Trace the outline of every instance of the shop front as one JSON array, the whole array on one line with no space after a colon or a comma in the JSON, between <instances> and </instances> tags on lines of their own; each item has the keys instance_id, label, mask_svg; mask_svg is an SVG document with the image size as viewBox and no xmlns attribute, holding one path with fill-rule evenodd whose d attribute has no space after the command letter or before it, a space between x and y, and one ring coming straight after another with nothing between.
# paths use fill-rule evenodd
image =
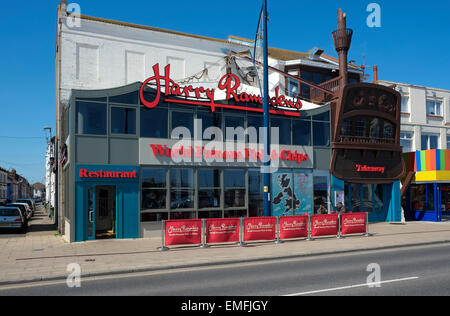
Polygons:
<instances>
[{"instance_id":1,"label":"shop front","mask_svg":"<svg viewBox=\"0 0 450 316\"><path fill-rule=\"evenodd\" d=\"M450 150L433 149L414 152L404 154L405 162L408 171L415 172L415 175L403 198L402 203L405 210L405 216L406 220L415 221L441 221L450 215Z\"/></svg>"}]
</instances>

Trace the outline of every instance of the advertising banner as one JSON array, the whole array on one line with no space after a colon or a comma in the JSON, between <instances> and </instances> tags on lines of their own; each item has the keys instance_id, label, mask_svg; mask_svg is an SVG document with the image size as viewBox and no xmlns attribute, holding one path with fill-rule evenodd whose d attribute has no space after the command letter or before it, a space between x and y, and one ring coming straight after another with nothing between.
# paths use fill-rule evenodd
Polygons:
<instances>
[{"instance_id":1,"label":"advertising banner","mask_svg":"<svg viewBox=\"0 0 450 316\"><path fill-rule=\"evenodd\" d=\"M313 170L295 170L293 174L294 194L299 200L299 205L294 211L294 215L298 215L311 214L313 213Z\"/></svg>"},{"instance_id":2,"label":"advertising banner","mask_svg":"<svg viewBox=\"0 0 450 316\"><path fill-rule=\"evenodd\" d=\"M165 243L167 246L172 245L197 244L202 244L201 232L202 228L202 223L201 218L197 220L167 220L165 223L166 230L165 233Z\"/></svg>"},{"instance_id":3,"label":"advertising banner","mask_svg":"<svg viewBox=\"0 0 450 316\"><path fill-rule=\"evenodd\" d=\"M327 236L332 235L337 236L339 228L338 218L338 214L326 214L322 215L311 215L311 236Z\"/></svg>"},{"instance_id":4,"label":"advertising banner","mask_svg":"<svg viewBox=\"0 0 450 316\"><path fill-rule=\"evenodd\" d=\"M240 218L225 218L223 219L206 219L206 243L216 243L235 242L239 242Z\"/></svg>"},{"instance_id":5,"label":"advertising banner","mask_svg":"<svg viewBox=\"0 0 450 316\"><path fill-rule=\"evenodd\" d=\"M367 218L366 213L351 213L347 214L342 214L341 217L341 235L356 234L362 234L366 233L366 228Z\"/></svg>"},{"instance_id":6,"label":"advertising banner","mask_svg":"<svg viewBox=\"0 0 450 316\"><path fill-rule=\"evenodd\" d=\"M276 217L255 217L251 218L244 218L244 241L269 240L275 240L276 236Z\"/></svg>"},{"instance_id":7,"label":"advertising banner","mask_svg":"<svg viewBox=\"0 0 450 316\"><path fill-rule=\"evenodd\" d=\"M280 217L280 239L284 239L299 238L308 237L308 215L301 216L290 216Z\"/></svg>"}]
</instances>

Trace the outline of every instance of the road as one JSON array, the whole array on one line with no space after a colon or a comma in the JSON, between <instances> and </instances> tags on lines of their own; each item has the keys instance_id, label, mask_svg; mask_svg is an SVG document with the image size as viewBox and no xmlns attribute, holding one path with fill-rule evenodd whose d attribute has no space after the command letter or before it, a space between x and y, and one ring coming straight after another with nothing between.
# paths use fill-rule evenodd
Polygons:
<instances>
[{"instance_id":1,"label":"road","mask_svg":"<svg viewBox=\"0 0 450 316\"><path fill-rule=\"evenodd\" d=\"M0 287L0 296L9 295L117 295L184 296L256 296L345 295L393 296L410 295L450 295L450 243L431 246L412 247L380 251L360 252L342 255L309 257L277 261L267 261L259 263L216 266L201 268L119 275L91 278L81 278L81 288L69 288L65 281L44 282ZM369 287L366 282L378 282ZM379 267L379 278L376 278L377 267Z\"/></svg>"}]
</instances>

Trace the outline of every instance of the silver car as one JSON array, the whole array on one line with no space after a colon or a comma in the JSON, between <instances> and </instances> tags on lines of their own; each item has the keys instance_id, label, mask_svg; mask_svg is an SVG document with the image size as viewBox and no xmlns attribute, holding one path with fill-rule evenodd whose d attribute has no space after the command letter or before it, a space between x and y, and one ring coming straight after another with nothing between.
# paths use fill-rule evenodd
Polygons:
<instances>
[{"instance_id":1,"label":"silver car","mask_svg":"<svg viewBox=\"0 0 450 316\"><path fill-rule=\"evenodd\" d=\"M22 230L26 229L26 221L25 217L21 214L20 208L16 207L0 207L0 229L5 229L16 228Z\"/></svg>"}]
</instances>

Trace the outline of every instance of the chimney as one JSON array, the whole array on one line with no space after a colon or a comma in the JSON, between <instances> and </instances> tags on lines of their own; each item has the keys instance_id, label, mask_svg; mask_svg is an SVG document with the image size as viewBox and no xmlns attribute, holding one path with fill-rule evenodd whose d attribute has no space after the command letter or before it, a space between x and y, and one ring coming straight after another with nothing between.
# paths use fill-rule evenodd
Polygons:
<instances>
[{"instance_id":1,"label":"chimney","mask_svg":"<svg viewBox=\"0 0 450 316\"><path fill-rule=\"evenodd\" d=\"M378 80L378 69L377 65L374 65L373 68L374 83L376 83Z\"/></svg>"}]
</instances>

